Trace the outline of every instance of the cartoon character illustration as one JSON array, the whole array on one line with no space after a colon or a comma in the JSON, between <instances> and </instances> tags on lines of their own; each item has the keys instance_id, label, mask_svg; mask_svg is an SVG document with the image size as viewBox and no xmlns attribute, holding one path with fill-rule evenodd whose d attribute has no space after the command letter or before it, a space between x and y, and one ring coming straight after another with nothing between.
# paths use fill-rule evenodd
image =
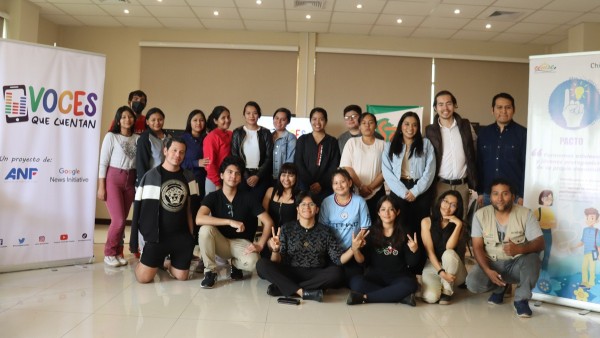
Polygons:
<instances>
[{"instance_id":1,"label":"cartoon character illustration","mask_svg":"<svg viewBox=\"0 0 600 338\"><path fill-rule=\"evenodd\" d=\"M584 247L584 253L581 272L582 276L582 280L580 286L584 288L591 288L595 286L596 278L595 269L596 261L598 258L598 251L600 243L600 231L594 227L597 222L600 215L598 210L594 208L586 208L584 212L586 219L586 226L583 231L580 243L573 248Z\"/></svg>"},{"instance_id":2,"label":"cartoon character illustration","mask_svg":"<svg viewBox=\"0 0 600 338\"><path fill-rule=\"evenodd\" d=\"M551 207L553 204L553 192L550 190L541 190L538 201L540 207L536 210L534 210L534 214L539 223L542 230L545 246L542 261L542 270L547 272L552 244L552 230L556 228L557 224L556 218Z\"/></svg>"}]
</instances>

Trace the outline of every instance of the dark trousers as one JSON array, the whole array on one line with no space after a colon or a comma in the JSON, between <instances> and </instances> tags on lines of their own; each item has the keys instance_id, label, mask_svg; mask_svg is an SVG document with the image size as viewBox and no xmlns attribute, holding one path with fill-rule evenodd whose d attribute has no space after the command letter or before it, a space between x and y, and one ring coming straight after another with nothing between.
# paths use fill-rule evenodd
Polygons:
<instances>
[{"instance_id":1,"label":"dark trousers","mask_svg":"<svg viewBox=\"0 0 600 338\"><path fill-rule=\"evenodd\" d=\"M344 285L342 286L350 287L350 281L356 276L361 276L364 274L364 270L363 266L356 262L356 261L353 256L348 262L342 265L343 273L344 271Z\"/></svg>"},{"instance_id":2,"label":"dark trousers","mask_svg":"<svg viewBox=\"0 0 600 338\"><path fill-rule=\"evenodd\" d=\"M415 276L410 274L402 275L391 275L379 272L369 272L363 276L354 276L350 282L350 289L356 292L362 293L367 295L367 302L372 303L397 303L412 293L416 292L418 287Z\"/></svg>"},{"instance_id":3,"label":"dark trousers","mask_svg":"<svg viewBox=\"0 0 600 338\"><path fill-rule=\"evenodd\" d=\"M424 218L429 216L433 194L431 187L425 192L417 197L414 202L409 202L404 199L399 197L392 192L391 191L390 196L396 199L400 207L400 215L404 230L412 237L416 234L418 246L422 248L423 244L421 237L421 220ZM419 256L419 263L415 266L410 268L411 272L421 276L427 257L422 249L418 251Z\"/></svg>"},{"instance_id":4,"label":"dark trousers","mask_svg":"<svg viewBox=\"0 0 600 338\"><path fill-rule=\"evenodd\" d=\"M385 196L385 188L382 186L375 194L375 195L366 201L370 216L372 223L374 223L378 218L378 214L377 205L379 200L384 196Z\"/></svg>"},{"instance_id":5,"label":"dark trousers","mask_svg":"<svg viewBox=\"0 0 600 338\"><path fill-rule=\"evenodd\" d=\"M341 267L332 265L322 268L311 268L293 267L279 263L275 263L268 259L261 258L256 265L256 269L259 276L276 285L284 296L293 296L299 289L308 290L333 288L339 286L343 279L343 271Z\"/></svg>"}]
</instances>

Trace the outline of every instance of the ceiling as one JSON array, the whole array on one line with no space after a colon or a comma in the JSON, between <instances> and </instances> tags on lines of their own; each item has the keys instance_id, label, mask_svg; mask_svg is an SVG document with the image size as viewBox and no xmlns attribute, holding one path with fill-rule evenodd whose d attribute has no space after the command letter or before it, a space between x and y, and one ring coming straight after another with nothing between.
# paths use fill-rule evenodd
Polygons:
<instances>
[{"instance_id":1,"label":"ceiling","mask_svg":"<svg viewBox=\"0 0 600 338\"><path fill-rule=\"evenodd\" d=\"M596 0L324 0L263 0L260 5L254 0L28 0L41 8L41 16L59 25L82 26L156 28L285 32L309 32L411 38L483 41L549 45L567 39L569 29L578 24L586 22L600 23L600 1ZM320 4L324 2L323 9L309 3ZM297 2L308 2L309 4L297 6ZM457 9L461 10L459 14L453 13ZM129 14L124 13L125 8L129 10ZM485 24L490 24L491 28L487 29Z\"/></svg>"}]
</instances>

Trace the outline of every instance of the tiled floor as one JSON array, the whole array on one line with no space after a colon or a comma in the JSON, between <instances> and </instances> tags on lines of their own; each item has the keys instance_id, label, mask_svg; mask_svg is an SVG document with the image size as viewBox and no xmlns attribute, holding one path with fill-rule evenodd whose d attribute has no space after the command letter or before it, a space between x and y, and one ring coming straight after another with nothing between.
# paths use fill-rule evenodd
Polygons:
<instances>
[{"instance_id":1,"label":"tiled floor","mask_svg":"<svg viewBox=\"0 0 600 338\"><path fill-rule=\"evenodd\" d=\"M503 305L495 306L486 304L487 295L472 295L461 289L450 306L430 305L419 302L416 308L394 304L373 304L350 306L344 304L348 290L332 290L326 294L324 303L307 301L298 306L279 304L265 293L268 283L255 275L243 281L231 282L224 267L220 272L217 287L211 290L200 289L201 274L186 282L174 281L162 270L154 283L143 285L136 283L133 273L134 258L129 257L130 266L109 269L102 263L103 244L95 244L94 251L97 258L95 264L0 274L0 337L244 337L486 337L600 337L600 314L579 315L577 309L545 304L540 307L532 307L535 315L529 319L521 319L514 316L511 299ZM98 230L95 238L102 238L105 232Z\"/></svg>"}]
</instances>

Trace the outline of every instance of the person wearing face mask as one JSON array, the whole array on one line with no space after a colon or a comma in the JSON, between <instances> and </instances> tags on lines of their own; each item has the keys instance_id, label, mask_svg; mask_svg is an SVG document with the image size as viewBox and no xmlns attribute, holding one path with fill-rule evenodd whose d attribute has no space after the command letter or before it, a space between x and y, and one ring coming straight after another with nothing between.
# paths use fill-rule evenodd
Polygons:
<instances>
[{"instance_id":1,"label":"person wearing face mask","mask_svg":"<svg viewBox=\"0 0 600 338\"><path fill-rule=\"evenodd\" d=\"M146 106L147 102L147 96L142 90L136 90L129 93L128 100L128 105L136 115L135 118L134 133L139 135L143 133L146 129L146 118L142 113ZM114 121L112 121L108 131L113 130L114 125Z\"/></svg>"}]
</instances>

